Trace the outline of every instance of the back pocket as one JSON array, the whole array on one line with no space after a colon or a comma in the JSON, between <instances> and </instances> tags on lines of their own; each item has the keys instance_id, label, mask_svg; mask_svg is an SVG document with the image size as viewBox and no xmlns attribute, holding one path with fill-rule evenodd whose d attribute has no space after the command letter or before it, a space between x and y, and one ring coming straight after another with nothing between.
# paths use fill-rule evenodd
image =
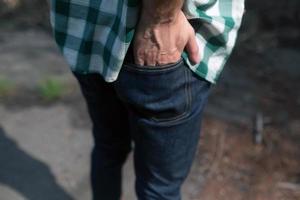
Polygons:
<instances>
[{"instance_id":1,"label":"back pocket","mask_svg":"<svg viewBox=\"0 0 300 200\"><path fill-rule=\"evenodd\" d=\"M158 122L172 122L184 118L189 114L191 101L191 97L189 81L188 67L181 60L174 64L170 64L161 68L157 68L153 69L153 67L141 68L135 65L124 65L124 70L121 71L118 78L115 82L115 86L117 93L130 109L140 117Z\"/></svg>"}]
</instances>

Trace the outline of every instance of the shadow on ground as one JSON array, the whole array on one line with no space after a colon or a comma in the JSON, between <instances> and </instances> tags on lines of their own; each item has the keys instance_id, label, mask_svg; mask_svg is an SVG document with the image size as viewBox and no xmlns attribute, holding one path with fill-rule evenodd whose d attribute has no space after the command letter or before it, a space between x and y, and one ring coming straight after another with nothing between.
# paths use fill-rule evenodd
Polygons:
<instances>
[{"instance_id":1,"label":"shadow on ground","mask_svg":"<svg viewBox=\"0 0 300 200\"><path fill-rule=\"evenodd\" d=\"M38 160L19 148L18 144L13 140L7 136L4 129L0 126L0 150L1 154L0 159L0 184L5 185L18 192L27 199L32 200L54 200L71 200L72 198L56 181L54 176L46 164Z\"/></svg>"}]
</instances>

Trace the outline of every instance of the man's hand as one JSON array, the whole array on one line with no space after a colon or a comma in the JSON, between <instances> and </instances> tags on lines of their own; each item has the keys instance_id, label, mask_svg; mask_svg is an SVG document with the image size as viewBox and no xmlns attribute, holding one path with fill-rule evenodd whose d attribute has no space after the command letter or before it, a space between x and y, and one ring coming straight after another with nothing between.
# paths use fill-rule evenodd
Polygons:
<instances>
[{"instance_id":1,"label":"man's hand","mask_svg":"<svg viewBox=\"0 0 300 200\"><path fill-rule=\"evenodd\" d=\"M183 12L179 9L174 10L173 14L164 16L163 15L156 17L152 13L150 9L142 11L142 12L133 43L134 55L135 59L135 63L141 65L148 65L152 66L173 63L177 62L179 60L184 49L186 50L189 56L190 61L195 64L200 62L199 50L196 42L195 33L192 27L187 20ZM164 11L161 8L160 11ZM157 16L160 13L156 13Z\"/></svg>"}]
</instances>

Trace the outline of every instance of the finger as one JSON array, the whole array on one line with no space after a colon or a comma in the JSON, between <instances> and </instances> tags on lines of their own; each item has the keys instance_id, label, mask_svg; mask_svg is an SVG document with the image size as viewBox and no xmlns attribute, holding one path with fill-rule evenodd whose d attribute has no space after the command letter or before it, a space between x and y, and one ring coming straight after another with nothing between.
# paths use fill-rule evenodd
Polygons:
<instances>
[{"instance_id":1,"label":"finger","mask_svg":"<svg viewBox=\"0 0 300 200\"><path fill-rule=\"evenodd\" d=\"M187 41L186 47L185 47L189 57L189 60L193 63L191 64L196 64L200 62L200 57L199 48L197 44L196 37L194 33L194 31L189 38L188 43Z\"/></svg>"},{"instance_id":2,"label":"finger","mask_svg":"<svg viewBox=\"0 0 300 200\"><path fill-rule=\"evenodd\" d=\"M156 63L158 65L160 65L167 64L168 62L168 58L166 54L164 53L160 53L159 55L158 53L158 57Z\"/></svg>"},{"instance_id":3,"label":"finger","mask_svg":"<svg viewBox=\"0 0 300 200\"><path fill-rule=\"evenodd\" d=\"M146 50L145 61L145 65L154 66L156 65L156 56L155 56L156 54L154 50L148 50L147 52Z\"/></svg>"},{"instance_id":4,"label":"finger","mask_svg":"<svg viewBox=\"0 0 300 200\"><path fill-rule=\"evenodd\" d=\"M138 65L144 65L145 64L144 57L144 52L140 50L136 51L135 50L134 57L134 63Z\"/></svg>"}]
</instances>

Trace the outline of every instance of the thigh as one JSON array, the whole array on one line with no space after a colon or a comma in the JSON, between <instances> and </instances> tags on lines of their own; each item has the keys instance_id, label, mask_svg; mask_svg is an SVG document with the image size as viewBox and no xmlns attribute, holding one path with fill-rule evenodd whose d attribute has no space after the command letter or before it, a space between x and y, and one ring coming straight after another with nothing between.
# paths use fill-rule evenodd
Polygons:
<instances>
[{"instance_id":1,"label":"thigh","mask_svg":"<svg viewBox=\"0 0 300 200\"><path fill-rule=\"evenodd\" d=\"M137 180L136 184L138 195L141 199L148 195L148 199L171 199L175 200L179 199L180 186L187 176L195 154L201 127L201 118L211 85L210 83L194 74L181 59L176 63L157 67L149 66L139 66L132 64L124 65L115 86L117 93L128 108L130 112L129 118L133 137L135 144L134 157Z\"/></svg>"},{"instance_id":2,"label":"thigh","mask_svg":"<svg viewBox=\"0 0 300 200\"><path fill-rule=\"evenodd\" d=\"M89 114L91 118L93 127L93 132L94 140L96 145L101 144L102 146L107 145L107 147L115 146L119 146L123 145L125 148L129 148L131 140L130 129L129 131L128 113L125 106L123 104L118 98L112 85L112 84L104 81L100 74L81 74L74 72L74 75L78 81L83 95L87 104Z\"/></svg>"}]
</instances>

